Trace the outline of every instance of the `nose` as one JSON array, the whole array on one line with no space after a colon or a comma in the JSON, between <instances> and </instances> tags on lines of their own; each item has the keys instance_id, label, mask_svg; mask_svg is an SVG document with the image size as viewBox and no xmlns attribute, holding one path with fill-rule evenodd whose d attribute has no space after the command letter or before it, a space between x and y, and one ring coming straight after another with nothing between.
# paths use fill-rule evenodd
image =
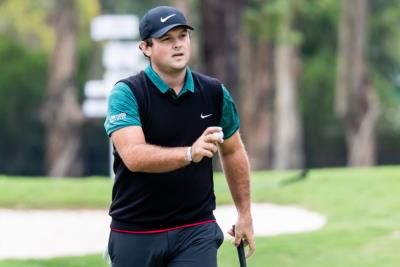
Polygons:
<instances>
[{"instance_id":1,"label":"nose","mask_svg":"<svg viewBox=\"0 0 400 267\"><path fill-rule=\"evenodd\" d=\"M181 40L178 38L176 38L173 44L173 48L176 49L180 48L181 46L182 48L182 40Z\"/></svg>"}]
</instances>

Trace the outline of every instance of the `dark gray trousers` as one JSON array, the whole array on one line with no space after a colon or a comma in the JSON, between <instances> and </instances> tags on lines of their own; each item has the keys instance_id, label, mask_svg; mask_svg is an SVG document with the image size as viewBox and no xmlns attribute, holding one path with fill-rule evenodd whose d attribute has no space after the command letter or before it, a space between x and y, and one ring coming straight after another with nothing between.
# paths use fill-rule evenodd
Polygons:
<instances>
[{"instance_id":1,"label":"dark gray trousers","mask_svg":"<svg viewBox=\"0 0 400 267\"><path fill-rule=\"evenodd\" d=\"M108 248L110 259L113 267L217 267L217 251L223 240L223 233L217 223L212 222L201 225L154 234L131 234L111 231Z\"/></svg>"}]
</instances>

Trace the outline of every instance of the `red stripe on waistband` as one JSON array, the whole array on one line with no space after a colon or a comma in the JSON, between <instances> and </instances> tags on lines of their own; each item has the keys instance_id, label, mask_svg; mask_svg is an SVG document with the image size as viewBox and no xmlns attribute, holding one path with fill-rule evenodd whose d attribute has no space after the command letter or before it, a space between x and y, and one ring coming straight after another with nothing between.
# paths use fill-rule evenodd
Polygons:
<instances>
[{"instance_id":1,"label":"red stripe on waistband","mask_svg":"<svg viewBox=\"0 0 400 267\"><path fill-rule=\"evenodd\" d=\"M188 224L180 226L169 228L162 229L156 230L139 231L135 231L123 230L112 228L110 229L113 231L131 234L152 234L165 232L178 229L185 228L202 225L205 224L213 222L216 222L216 220L209 220L205 221L196 223Z\"/></svg>"}]
</instances>

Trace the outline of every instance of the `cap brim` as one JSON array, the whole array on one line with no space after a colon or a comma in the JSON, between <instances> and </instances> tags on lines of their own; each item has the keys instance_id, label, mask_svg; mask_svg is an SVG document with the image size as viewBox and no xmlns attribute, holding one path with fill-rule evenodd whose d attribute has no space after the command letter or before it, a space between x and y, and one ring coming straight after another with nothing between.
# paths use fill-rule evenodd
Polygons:
<instances>
[{"instance_id":1,"label":"cap brim","mask_svg":"<svg viewBox=\"0 0 400 267\"><path fill-rule=\"evenodd\" d=\"M187 24L174 24L166 26L165 27L157 31L150 36L152 38L159 38L166 34L166 33L174 28L179 27L183 27L187 28L191 30L193 30L195 29L191 26Z\"/></svg>"}]
</instances>

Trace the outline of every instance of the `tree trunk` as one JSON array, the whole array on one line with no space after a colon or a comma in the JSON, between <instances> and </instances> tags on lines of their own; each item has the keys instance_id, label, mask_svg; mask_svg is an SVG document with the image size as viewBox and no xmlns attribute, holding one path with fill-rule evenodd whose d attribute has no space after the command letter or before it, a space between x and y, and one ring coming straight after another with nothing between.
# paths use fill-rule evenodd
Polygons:
<instances>
[{"instance_id":1,"label":"tree trunk","mask_svg":"<svg viewBox=\"0 0 400 267\"><path fill-rule=\"evenodd\" d=\"M290 36L293 34L292 29L293 12L289 4L289 9L283 15L279 23L278 30L279 34L276 46L275 57L276 88L275 103L275 116L274 123L275 127L274 144L274 159L273 165L274 169L295 169L302 168L304 164L304 156L302 140L302 129L300 121L300 117L298 107L298 80L300 69L300 61L295 44L290 41Z\"/></svg>"},{"instance_id":2,"label":"tree trunk","mask_svg":"<svg viewBox=\"0 0 400 267\"><path fill-rule=\"evenodd\" d=\"M214 76L223 82L229 89L234 99L238 99L239 93L239 49L241 26L241 19L245 0L224 0L220 1L208 0L202 0L200 4L202 24L201 27L202 32L201 45L201 51L204 62L204 68L206 74Z\"/></svg>"},{"instance_id":3,"label":"tree trunk","mask_svg":"<svg viewBox=\"0 0 400 267\"><path fill-rule=\"evenodd\" d=\"M337 115L341 120L344 127L348 153L348 165L353 166L369 166L376 164L376 151L375 144L376 136L375 129L379 113L379 102L365 66L366 36L366 32L368 13L368 4L367 0L358 0L350 1L342 0L341 7L341 14L339 28L339 44L337 70L337 78L335 107Z\"/></svg>"},{"instance_id":4,"label":"tree trunk","mask_svg":"<svg viewBox=\"0 0 400 267\"><path fill-rule=\"evenodd\" d=\"M180 10L185 16L189 23L190 25L192 22L191 3L193 1L189 0L170 0L171 4Z\"/></svg>"},{"instance_id":5,"label":"tree trunk","mask_svg":"<svg viewBox=\"0 0 400 267\"><path fill-rule=\"evenodd\" d=\"M273 63L273 46L270 41L257 40L259 41L252 40L248 37L244 37L241 45L242 57L241 61L243 68L241 78L244 89L240 92L241 120L241 127L244 141L245 141L252 169L266 169L271 168L272 164L271 157L272 133L272 124L273 120L272 111L272 107Z\"/></svg>"},{"instance_id":6,"label":"tree trunk","mask_svg":"<svg viewBox=\"0 0 400 267\"><path fill-rule=\"evenodd\" d=\"M74 85L77 63L76 58L77 50L76 43L78 22L77 17L76 2L72 0L61 0L57 2L57 16L55 16L54 26L56 37L55 47L51 57L47 97L42 114L42 118L46 127L46 165L47 175L54 177L73 176L81 176L83 171L83 166L81 152L81 130L83 118L79 104L77 100L76 89Z\"/></svg>"}]
</instances>

